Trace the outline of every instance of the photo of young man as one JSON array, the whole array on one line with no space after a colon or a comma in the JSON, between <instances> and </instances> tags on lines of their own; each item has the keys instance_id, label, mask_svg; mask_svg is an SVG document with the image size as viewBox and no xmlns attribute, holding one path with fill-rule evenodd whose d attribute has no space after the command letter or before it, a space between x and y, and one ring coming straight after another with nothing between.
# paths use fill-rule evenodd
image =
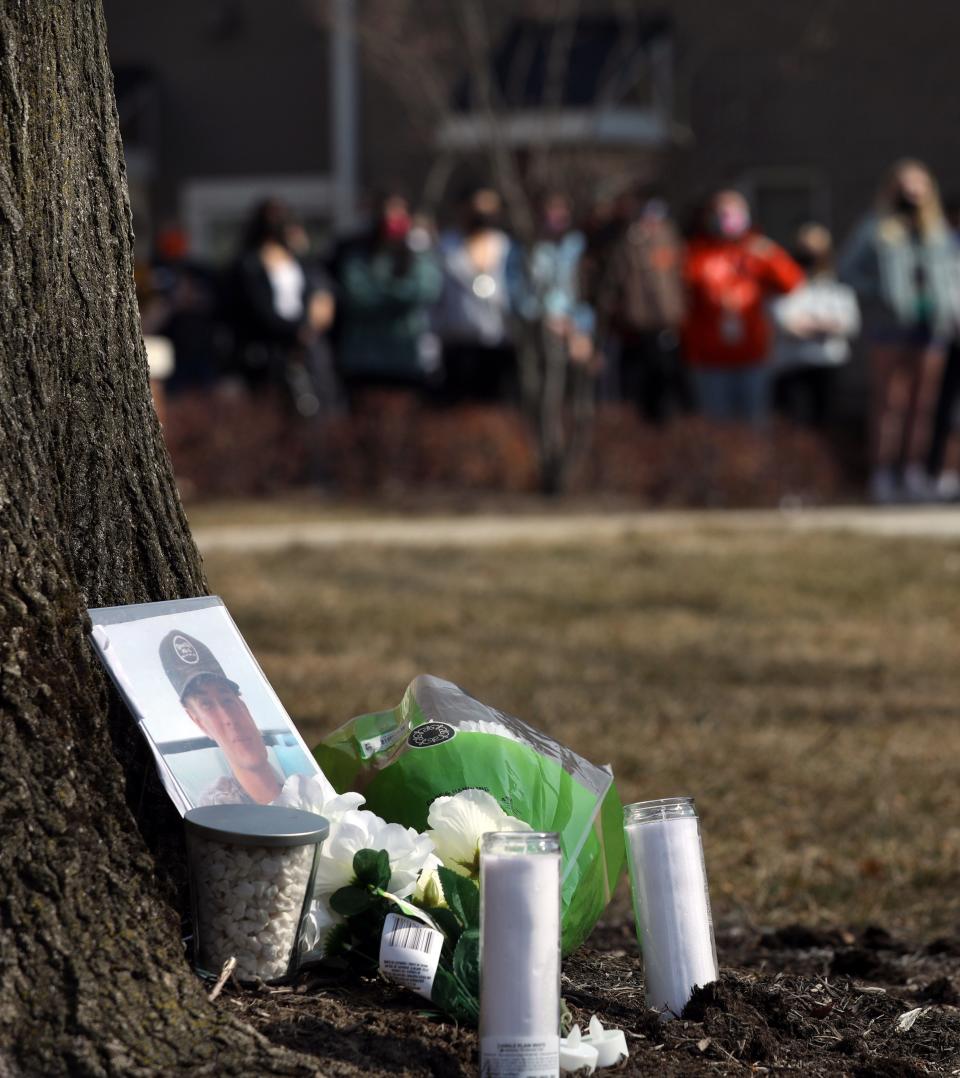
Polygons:
<instances>
[{"instance_id":1,"label":"photo of young man","mask_svg":"<svg viewBox=\"0 0 960 1078\"><path fill-rule=\"evenodd\" d=\"M175 628L164 636L159 647L159 656L164 670L186 713L196 726L219 747L231 771L231 776L219 776L201 795L197 805L240 803L269 804L280 794L284 780L271 765L263 738L240 692L239 685L228 677L212 652L203 642Z\"/></svg>"}]
</instances>

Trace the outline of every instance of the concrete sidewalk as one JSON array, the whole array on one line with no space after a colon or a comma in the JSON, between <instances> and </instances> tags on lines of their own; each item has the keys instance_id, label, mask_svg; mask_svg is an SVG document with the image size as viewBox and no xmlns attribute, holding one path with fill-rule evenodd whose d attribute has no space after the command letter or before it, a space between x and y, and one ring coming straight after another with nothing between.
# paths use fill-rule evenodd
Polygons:
<instances>
[{"instance_id":1,"label":"concrete sidewalk","mask_svg":"<svg viewBox=\"0 0 960 1078\"><path fill-rule=\"evenodd\" d=\"M201 551L269 551L295 545L326 547L357 544L396 546L481 546L514 544L551 544L590 541L615 541L629 536L711 531L783 533L802 532L848 532L868 535L948 540L960 538L960 509L952 507L881 508L852 507L823 509L732 511L659 511L601 514L548 514L404 517L394 516L348 520L316 520L270 524L202 526L194 530L194 537Z\"/></svg>"}]
</instances>

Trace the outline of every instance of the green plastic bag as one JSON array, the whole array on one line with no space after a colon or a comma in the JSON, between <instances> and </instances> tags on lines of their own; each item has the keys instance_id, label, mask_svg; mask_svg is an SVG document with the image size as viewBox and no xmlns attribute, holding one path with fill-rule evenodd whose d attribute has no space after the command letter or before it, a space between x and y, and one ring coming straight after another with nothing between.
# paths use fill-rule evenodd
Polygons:
<instances>
[{"instance_id":1,"label":"green plastic bag","mask_svg":"<svg viewBox=\"0 0 960 1078\"><path fill-rule=\"evenodd\" d=\"M528 823L535 831L559 832L562 852L562 951L567 955L582 943L596 924L616 885L625 861L621 803L615 788L611 768L594 765L522 721L484 705L450 682L424 674L413 680L396 709L356 717L333 733L313 750L318 762L339 793L354 790L366 795L366 807L387 820L425 832L430 804L439 797L477 788L491 793L506 813Z\"/></svg>"}]
</instances>

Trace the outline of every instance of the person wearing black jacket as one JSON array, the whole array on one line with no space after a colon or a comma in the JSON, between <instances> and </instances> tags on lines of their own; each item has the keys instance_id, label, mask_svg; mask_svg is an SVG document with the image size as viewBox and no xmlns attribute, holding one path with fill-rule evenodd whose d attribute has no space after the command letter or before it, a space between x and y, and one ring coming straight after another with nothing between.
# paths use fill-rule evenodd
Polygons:
<instances>
[{"instance_id":1,"label":"person wearing black jacket","mask_svg":"<svg viewBox=\"0 0 960 1078\"><path fill-rule=\"evenodd\" d=\"M267 200L256 208L249 223L244 246L233 272L234 323L239 371L252 391L273 386L289 399L303 415L317 414L317 395L310 387L310 365L308 361L313 346L332 321L333 298L330 290L319 285L294 252L295 238L303 233L283 204L275 200Z\"/></svg>"}]
</instances>

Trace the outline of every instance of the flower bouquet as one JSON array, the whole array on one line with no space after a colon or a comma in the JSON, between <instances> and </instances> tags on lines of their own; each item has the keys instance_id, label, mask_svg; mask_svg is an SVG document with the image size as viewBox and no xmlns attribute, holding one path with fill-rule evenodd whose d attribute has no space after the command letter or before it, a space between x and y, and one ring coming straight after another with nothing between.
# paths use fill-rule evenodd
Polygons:
<instances>
[{"instance_id":1,"label":"flower bouquet","mask_svg":"<svg viewBox=\"0 0 960 1078\"><path fill-rule=\"evenodd\" d=\"M385 976L420 993L458 1021L476 1025L479 1011L479 850L481 836L489 831L532 830L527 823L507 815L489 793L475 788L435 799L428 813L429 828L424 834L385 820L361 806L365 799L358 793L335 795L323 779L295 776L288 781L277 803L314 812L327 818L331 830L320 851L315 878L314 899L301 944L310 957L366 975L380 970Z\"/></svg>"},{"instance_id":2,"label":"flower bouquet","mask_svg":"<svg viewBox=\"0 0 960 1078\"><path fill-rule=\"evenodd\" d=\"M562 950L567 955L584 941L608 902L625 863L621 807L610 767L599 767L524 722L484 705L450 682L422 674L411 683L397 708L352 719L313 750L322 770L338 791L361 791L368 809L393 823L433 837L439 858L452 873L478 878L478 852L471 824L489 812L486 830L505 830L504 818L520 828L559 833L562 853Z\"/></svg>"}]
</instances>

